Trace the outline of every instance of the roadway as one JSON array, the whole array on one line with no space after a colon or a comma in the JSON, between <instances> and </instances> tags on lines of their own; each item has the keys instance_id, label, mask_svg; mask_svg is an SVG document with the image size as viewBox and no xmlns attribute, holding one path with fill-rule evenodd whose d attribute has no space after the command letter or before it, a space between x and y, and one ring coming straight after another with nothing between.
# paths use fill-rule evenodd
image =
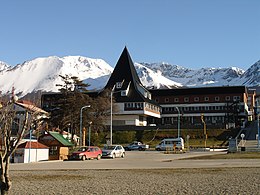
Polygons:
<instances>
[{"instance_id":1,"label":"roadway","mask_svg":"<svg viewBox=\"0 0 260 195\"><path fill-rule=\"evenodd\" d=\"M150 151L127 151L125 158L108 159L79 161L49 161L29 163L14 163L10 165L10 170L56 170L91 169L157 169L180 168L210 168L233 167L260 167L260 163L259 159L234 159L194 160L189 159L183 160L181 159L192 157L209 155L220 154L226 154L226 152L191 152L180 154L164 154L164 152Z\"/></svg>"}]
</instances>

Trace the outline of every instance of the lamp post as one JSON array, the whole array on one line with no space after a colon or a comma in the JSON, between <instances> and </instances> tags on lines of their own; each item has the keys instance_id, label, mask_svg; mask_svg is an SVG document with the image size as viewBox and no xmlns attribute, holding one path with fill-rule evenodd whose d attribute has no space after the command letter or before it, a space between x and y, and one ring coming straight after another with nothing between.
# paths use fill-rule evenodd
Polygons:
<instances>
[{"instance_id":1,"label":"lamp post","mask_svg":"<svg viewBox=\"0 0 260 195\"><path fill-rule=\"evenodd\" d=\"M90 120L89 125L89 134L88 132L89 136L89 142L88 146L90 146L91 132L91 126L92 122Z\"/></svg>"},{"instance_id":2,"label":"lamp post","mask_svg":"<svg viewBox=\"0 0 260 195\"><path fill-rule=\"evenodd\" d=\"M178 139L180 136L180 111L178 107L174 107L177 109L178 113Z\"/></svg>"},{"instance_id":3,"label":"lamp post","mask_svg":"<svg viewBox=\"0 0 260 195\"><path fill-rule=\"evenodd\" d=\"M86 106L81 107L80 114L80 146L82 146L82 115L83 109L91 107L90 105L86 105Z\"/></svg>"},{"instance_id":4,"label":"lamp post","mask_svg":"<svg viewBox=\"0 0 260 195\"><path fill-rule=\"evenodd\" d=\"M205 151L206 149L207 135L206 128L206 124L204 118L204 114L201 114L201 120L203 124L204 136L205 137L204 141Z\"/></svg>"},{"instance_id":5,"label":"lamp post","mask_svg":"<svg viewBox=\"0 0 260 195\"><path fill-rule=\"evenodd\" d=\"M111 99L110 98L111 102L110 101L111 105L111 108L110 113L111 111L110 115L111 113L110 120L110 145L112 145L112 119L113 121L112 117L112 113L113 109L112 111L113 104L112 106L113 98L113 93L114 87L111 91L110 97Z\"/></svg>"},{"instance_id":6,"label":"lamp post","mask_svg":"<svg viewBox=\"0 0 260 195\"><path fill-rule=\"evenodd\" d=\"M257 141L257 148L260 148L260 130L259 119L260 115L259 110L260 106L259 105L259 100L256 100L256 109L257 123L257 130L258 134Z\"/></svg>"},{"instance_id":7,"label":"lamp post","mask_svg":"<svg viewBox=\"0 0 260 195\"><path fill-rule=\"evenodd\" d=\"M113 134L112 136L113 129L112 124L113 126L113 95L114 93L118 93L124 90L116 91L116 92L114 91L115 85L114 85L111 91L110 98L111 103L110 101L111 106L110 111L111 112L110 115L111 113L110 118L110 145L114 144L113 143L112 140L113 140L112 138Z\"/></svg>"}]
</instances>

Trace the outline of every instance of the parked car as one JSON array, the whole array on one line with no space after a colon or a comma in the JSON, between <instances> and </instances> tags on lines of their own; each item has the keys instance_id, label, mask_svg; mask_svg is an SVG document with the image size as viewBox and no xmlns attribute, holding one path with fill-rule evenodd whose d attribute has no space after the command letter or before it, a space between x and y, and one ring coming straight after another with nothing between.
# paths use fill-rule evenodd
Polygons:
<instances>
[{"instance_id":1,"label":"parked car","mask_svg":"<svg viewBox=\"0 0 260 195\"><path fill-rule=\"evenodd\" d=\"M100 160L102 156L102 151L99 147L95 146L91 146L87 147L80 147L77 151L73 152L71 156L70 157L71 160L83 160L83 161L87 159L95 159Z\"/></svg>"},{"instance_id":2,"label":"parked car","mask_svg":"<svg viewBox=\"0 0 260 195\"><path fill-rule=\"evenodd\" d=\"M158 151L165 150L182 150L180 151L184 150L184 142L183 138L167 138L163 139L156 147L157 152Z\"/></svg>"},{"instance_id":3,"label":"parked car","mask_svg":"<svg viewBox=\"0 0 260 195\"><path fill-rule=\"evenodd\" d=\"M108 146L104 146L104 148L102 150L102 157L114 158L119 157L124 158L125 156L125 151L123 147L124 146L118 145L110 145Z\"/></svg>"},{"instance_id":4,"label":"parked car","mask_svg":"<svg viewBox=\"0 0 260 195\"><path fill-rule=\"evenodd\" d=\"M129 150L127 151L134 150L139 150L139 151L143 150L143 151L147 149L149 149L149 145L143 144L142 142L134 141L134 142L126 146L125 145L125 150Z\"/></svg>"}]
</instances>

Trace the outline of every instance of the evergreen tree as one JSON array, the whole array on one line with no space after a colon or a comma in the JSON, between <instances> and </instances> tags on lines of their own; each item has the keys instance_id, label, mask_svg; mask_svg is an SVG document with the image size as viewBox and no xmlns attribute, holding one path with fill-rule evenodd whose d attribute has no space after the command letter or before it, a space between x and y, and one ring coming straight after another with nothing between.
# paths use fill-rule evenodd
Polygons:
<instances>
[{"instance_id":1,"label":"evergreen tree","mask_svg":"<svg viewBox=\"0 0 260 195\"><path fill-rule=\"evenodd\" d=\"M67 75L64 76L60 75L63 83L56 86L60 86L61 98L55 103L57 104L51 114L51 123L53 127L58 127L62 130L67 130L68 128L72 130L71 133L79 135L80 117L80 111L83 106L90 105L90 108L86 109L83 109L82 116L82 125L88 129L91 122L92 136L98 136L100 132L104 130L105 126L105 122L110 115L110 93L104 91L96 96L95 97L91 97L87 94L88 90L86 88L90 86L82 82L76 77L71 77ZM103 141L100 137L98 140Z\"/></svg>"}]
</instances>

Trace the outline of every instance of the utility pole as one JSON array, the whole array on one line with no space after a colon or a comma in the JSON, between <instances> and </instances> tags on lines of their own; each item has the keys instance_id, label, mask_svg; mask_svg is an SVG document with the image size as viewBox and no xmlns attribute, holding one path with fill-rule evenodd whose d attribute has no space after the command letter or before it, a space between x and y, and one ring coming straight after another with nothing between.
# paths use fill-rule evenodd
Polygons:
<instances>
[{"instance_id":1,"label":"utility pole","mask_svg":"<svg viewBox=\"0 0 260 195\"><path fill-rule=\"evenodd\" d=\"M82 145L82 140L83 142L82 137L82 115L83 109L91 107L90 105L86 105L86 106L81 107L80 114L80 148Z\"/></svg>"},{"instance_id":2,"label":"utility pole","mask_svg":"<svg viewBox=\"0 0 260 195\"><path fill-rule=\"evenodd\" d=\"M178 139L180 136L180 111L178 107L175 107L178 112Z\"/></svg>"},{"instance_id":3,"label":"utility pole","mask_svg":"<svg viewBox=\"0 0 260 195\"><path fill-rule=\"evenodd\" d=\"M204 120L204 114L201 114L201 120L203 124L204 136L204 146L206 150L207 135L206 128L206 124Z\"/></svg>"}]
</instances>

